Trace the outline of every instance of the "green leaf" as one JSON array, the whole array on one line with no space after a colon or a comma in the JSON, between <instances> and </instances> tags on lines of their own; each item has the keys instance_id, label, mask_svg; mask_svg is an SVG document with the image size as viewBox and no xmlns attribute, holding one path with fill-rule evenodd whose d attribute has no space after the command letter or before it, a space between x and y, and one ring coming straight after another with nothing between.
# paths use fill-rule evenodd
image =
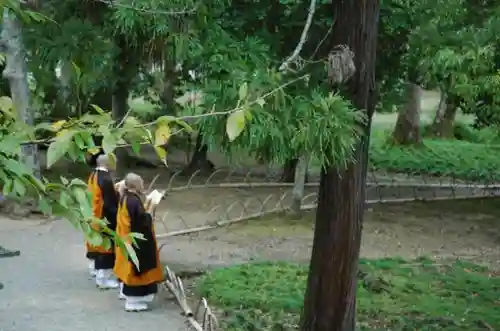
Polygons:
<instances>
[{"instance_id":1,"label":"green leaf","mask_svg":"<svg viewBox=\"0 0 500 331\"><path fill-rule=\"evenodd\" d=\"M26 192L26 188L22 182L18 179L17 178L13 180L13 191L17 193L20 197L25 196Z\"/></svg>"},{"instance_id":2,"label":"green leaf","mask_svg":"<svg viewBox=\"0 0 500 331\"><path fill-rule=\"evenodd\" d=\"M77 78L77 79L81 77L81 70L78 65L74 62L72 61L71 63L75 72L75 74Z\"/></svg>"},{"instance_id":3,"label":"green leaf","mask_svg":"<svg viewBox=\"0 0 500 331\"><path fill-rule=\"evenodd\" d=\"M43 214L48 215L52 214L52 208L48 201L44 198L40 198L38 202L38 206L40 210Z\"/></svg>"},{"instance_id":4,"label":"green leaf","mask_svg":"<svg viewBox=\"0 0 500 331\"><path fill-rule=\"evenodd\" d=\"M167 159L166 161L167 155L167 150L160 146L154 146L154 148L159 158L166 166L167 163Z\"/></svg>"},{"instance_id":5,"label":"green leaf","mask_svg":"<svg viewBox=\"0 0 500 331\"><path fill-rule=\"evenodd\" d=\"M70 132L66 132L66 133L59 136L56 136L54 141L49 145L47 152L47 168L50 168L52 166L61 158L67 153L71 145L71 141L72 135Z\"/></svg>"},{"instance_id":6,"label":"green leaf","mask_svg":"<svg viewBox=\"0 0 500 331\"><path fill-rule=\"evenodd\" d=\"M234 112L228 116L226 123L226 132L229 139L229 141L234 141L242 132L245 126L246 122L245 113L242 109L238 111Z\"/></svg>"},{"instance_id":7,"label":"green leaf","mask_svg":"<svg viewBox=\"0 0 500 331\"><path fill-rule=\"evenodd\" d=\"M248 83L246 82L240 86L238 93L239 95L239 100L245 100L248 95Z\"/></svg>"},{"instance_id":8,"label":"green leaf","mask_svg":"<svg viewBox=\"0 0 500 331\"><path fill-rule=\"evenodd\" d=\"M2 190L2 194L5 196L9 196L7 195L11 194L13 187L13 180L11 179L7 179L9 180L5 181Z\"/></svg>"},{"instance_id":9,"label":"green leaf","mask_svg":"<svg viewBox=\"0 0 500 331\"><path fill-rule=\"evenodd\" d=\"M105 153L108 154L112 153L116 148L118 143L118 139L109 131L105 132L103 132L103 136L102 147Z\"/></svg>"},{"instance_id":10,"label":"green leaf","mask_svg":"<svg viewBox=\"0 0 500 331\"><path fill-rule=\"evenodd\" d=\"M140 142L139 142L135 140L131 142L131 147L133 151L136 155L140 155L141 146Z\"/></svg>"},{"instance_id":11,"label":"green leaf","mask_svg":"<svg viewBox=\"0 0 500 331\"><path fill-rule=\"evenodd\" d=\"M185 129L187 133L193 133L194 131L194 130L186 121L179 119L178 118L175 122L180 126Z\"/></svg>"},{"instance_id":12,"label":"green leaf","mask_svg":"<svg viewBox=\"0 0 500 331\"><path fill-rule=\"evenodd\" d=\"M101 246L103 243L103 239L102 234L96 231L92 231L94 232L89 233L88 240L91 245L96 246Z\"/></svg>"},{"instance_id":13,"label":"green leaf","mask_svg":"<svg viewBox=\"0 0 500 331\"><path fill-rule=\"evenodd\" d=\"M129 258L130 258L136 267L139 268L140 266L139 261L137 257L136 253L134 249L130 243L125 242L124 244Z\"/></svg>"},{"instance_id":14,"label":"green leaf","mask_svg":"<svg viewBox=\"0 0 500 331\"><path fill-rule=\"evenodd\" d=\"M69 184L69 186L73 187L74 186L82 187L83 188L87 188L87 183L86 183L82 180L79 178L73 178Z\"/></svg>"},{"instance_id":15,"label":"green leaf","mask_svg":"<svg viewBox=\"0 0 500 331\"><path fill-rule=\"evenodd\" d=\"M82 137L82 133L78 133L74 135L74 140L79 149L84 150L86 146L84 138Z\"/></svg>"}]
</instances>

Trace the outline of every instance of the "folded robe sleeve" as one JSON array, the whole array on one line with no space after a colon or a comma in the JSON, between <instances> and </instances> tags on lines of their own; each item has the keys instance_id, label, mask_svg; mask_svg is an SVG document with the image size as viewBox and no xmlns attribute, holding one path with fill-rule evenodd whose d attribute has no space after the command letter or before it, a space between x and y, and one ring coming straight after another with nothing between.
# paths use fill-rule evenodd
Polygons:
<instances>
[{"instance_id":1,"label":"folded robe sleeve","mask_svg":"<svg viewBox=\"0 0 500 331\"><path fill-rule=\"evenodd\" d=\"M136 194L127 196L126 205L130 220L130 231L136 233L140 233L144 236L145 240L136 239L137 245L135 249L136 254L139 261L139 269L134 264L134 270L137 275L143 274L157 267L156 248L156 242L152 230L153 223L152 216L148 213L145 210L142 202Z\"/></svg>"}]
</instances>

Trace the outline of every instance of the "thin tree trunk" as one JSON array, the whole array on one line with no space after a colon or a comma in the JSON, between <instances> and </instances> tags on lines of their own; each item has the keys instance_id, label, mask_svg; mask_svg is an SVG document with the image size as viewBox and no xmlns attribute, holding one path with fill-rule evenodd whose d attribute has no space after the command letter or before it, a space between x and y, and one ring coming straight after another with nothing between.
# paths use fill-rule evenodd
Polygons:
<instances>
[{"instance_id":1,"label":"thin tree trunk","mask_svg":"<svg viewBox=\"0 0 500 331\"><path fill-rule=\"evenodd\" d=\"M168 44L167 51L165 51L163 58L163 71L164 75L163 80L163 89L161 97L161 100L165 109L165 113L169 115L175 116L176 112L175 92L175 88L178 80L178 74L174 67L176 66L175 59L175 45L171 42Z\"/></svg>"},{"instance_id":2,"label":"thin tree trunk","mask_svg":"<svg viewBox=\"0 0 500 331\"><path fill-rule=\"evenodd\" d=\"M63 101L67 101L70 96L71 92L71 80L72 70L73 70L71 62L67 60L64 60L60 61L60 76L59 80L60 84L60 93L59 98Z\"/></svg>"},{"instance_id":3,"label":"thin tree trunk","mask_svg":"<svg viewBox=\"0 0 500 331\"><path fill-rule=\"evenodd\" d=\"M458 109L459 102L459 98L453 97L449 97L444 103L443 107L442 105L443 110L437 112L436 117L430 129L433 136L448 139L454 138L454 125L455 119Z\"/></svg>"},{"instance_id":4,"label":"thin tree trunk","mask_svg":"<svg viewBox=\"0 0 500 331\"><path fill-rule=\"evenodd\" d=\"M113 70L115 82L112 94L112 117L115 122L120 122L128 112L128 103L130 83L129 82L131 68L129 62L129 56L132 56L126 42L125 38L122 36L117 36L115 42L119 49L119 52L114 60L115 61ZM116 151L117 161L118 159L116 172L120 175L124 175L129 161L127 149L123 148L118 148Z\"/></svg>"},{"instance_id":5,"label":"thin tree trunk","mask_svg":"<svg viewBox=\"0 0 500 331\"><path fill-rule=\"evenodd\" d=\"M416 84L409 82L407 85L407 101L405 106L399 112L393 136L393 143L400 145L418 145L421 143L420 120L422 91L421 87Z\"/></svg>"},{"instance_id":6,"label":"thin tree trunk","mask_svg":"<svg viewBox=\"0 0 500 331\"><path fill-rule=\"evenodd\" d=\"M434 126L438 123L440 123L444 115L445 110L446 108L447 100L447 96L445 92L441 91L440 92L440 98L438 106L435 117L434 118L432 126Z\"/></svg>"},{"instance_id":7,"label":"thin tree trunk","mask_svg":"<svg viewBox=\"0 0 500 331\"><path fill-rule=\"evenodd\" d=\"M30 93L28 83L27 74L26 55L22 38L22 26L19 20L5 8L3 15L3 29L1 35L2 41L5 47L6 59L6 66L3 73L4 77L9 80L10 89L14 108L20 120L30 126L34 126L34 112L30 105ZM37 145L33 144L22 146L23 154L23 162L32 168L36 176L40 178L40 168Z\"/></svg>"},{"instance_id":8,"label":"thin tree trunk","mask_svg":"<svg viewBox=\"0 0 500 331\"><path fill-rule=\"evenodd\" d=\"M347 93L354 106L360 109L364 109L369 120L364 127L364 135L355 150L355 160L349 162L346 168L330 167L321 171L321 175L316 223L311 262L300 327L300 331L353 331L355 327L356 294L357 282L356 276L358 268L363 217L365 202L365 191L371 118L375 107L375 72L376 43L380 2L376 0L372 1L346 0L332 2L336 19L332 34L332 46L347 44L355 54L356 73L348 84Z\"/></svg>"},{"instance_id":9,"label":"thin tree trunk","mask_svg":"<svg viewBox=\"0 0 500 331\"><path fill-rule=\"evenodd\" d=\"M294 159L290 159L286 161L284 165L283 170L281 177L281 181L284 182L290 183L294 182L294 180L296 169L299 159L295 158Z\"/></svg>"},{"instance_id":10,"label":"thin tree trunk","mask_svg":"<svg viewBox=\"0 0 500 331\"><path fill-rule=\"evenodd\" d=\"M196 143L193 155L188 165L183 171L186 174L191 174L199 170L209 172L214 172L215 166L208 158L208 145L203 143L203 135L199 132L196 139Z\"/></svg>"},{"instance_id":11,"label":"thin tree trunk","mask_svg":"<svg viewBox=\"0 0 500 331\"><path fill-rule=\"evenodd\" d=\"M295 167L294 186L292 192L292 212L297 213L301 212L301 207L302 201L304 197L304 192L305 186L308 167L308 163L309 159L307 156L303 155L298 160L296 168Z\"/></svg>"}]
</instances>

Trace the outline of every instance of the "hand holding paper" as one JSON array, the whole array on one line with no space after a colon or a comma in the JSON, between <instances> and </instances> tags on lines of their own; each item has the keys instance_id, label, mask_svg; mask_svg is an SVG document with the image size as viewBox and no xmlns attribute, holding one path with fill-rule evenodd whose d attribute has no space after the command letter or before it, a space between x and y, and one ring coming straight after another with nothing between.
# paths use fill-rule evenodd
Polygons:
<instances>
[{"instance_id":1,"label":"hand holding paper","mask_svg":"<svg viewBox=\"0 0 500 331\"><path fill-rule=\"evenodd\" d=\"M147 212L152 213L156 207L161 201L161 200L165 193L165 191L162 191L154 190L146 196L145 208Z\"/></svg>"},{"instance_id":2,"label":"hand holding paper","mask_svg":"<svg viewBox=\"0 0 500 331\"><path fill-rule=\"evenodd\" d=\"M120 195L124 195L123 194L125 190L125 180L123 180L121 181L116 183L115 185L115 189Z\"/></svg>"}]
</instances>

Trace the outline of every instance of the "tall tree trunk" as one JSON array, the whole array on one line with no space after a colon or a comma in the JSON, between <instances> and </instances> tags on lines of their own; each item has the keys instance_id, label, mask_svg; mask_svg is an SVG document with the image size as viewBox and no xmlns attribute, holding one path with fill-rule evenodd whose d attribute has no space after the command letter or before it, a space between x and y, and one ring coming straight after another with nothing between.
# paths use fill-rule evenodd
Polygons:
<instances>
[{"instance_id":1,"label":"tall tree trunk","mask_svg":"<svg viewBox=\"0 0 500 331\"><path fill-rule=\"evenodd\" d=\"M6 60L6 66L3 72L4 77L9 80L10 89L14 108L20 120L30 126L34 126L34 112L30 105L30 93L28 83L27 74L26 55L22 38L22 27L20 21L8 10L4 8L3 17L3 29L1 35L2 42L5 46ZM40 168L37 145L31 144L23 146L23 162L32 168L36 176L40 177Z\"/></svg>"},{"instance_id":2,"label":"tall tree trunk","mask_svg":"<svg viewBox=\"0 0 500 331\"><path fill-rule=\"evenodd\" d=\"M399 112L393 136L393 143L400 145L419 145L421 142L420 121L421 107L422 90L420 86L414 83L408 82L406 87L407 101L404 107Z\"/></svg>"},{"instance_id":3,"label":"tall tree trunk","mask_svg":"<svg viewBox=\"0 0 500 331\"><path fill-rule=\"evenodd\" d=\"M347 44L355 54L356 73L348 84L347 93L354 106L365 110L368 120L364 128L364 135L355 148L355 158L344 168L331 167L322 170L320 184L318 205L311 262L300 327L300 331L353 331L355 327L356 294L357 282L356 276L358 268L365 197L365 191L371 119L375 108L375 69L376 45L380 0L367 1L349 0L332 2L334 14L337 18L332 32L332 46Z\"/></svg>"},{"instance_id":4,"label":"tall tree trunk","mask_svg":"<svg viewBox=\"0 0 500 331\"><path fill-rule=\"evenodd\" d=\"M454 123L456 115L460 101L458 97L450 96L445 101L443 106L441 110L438 109L438 111L431 127L430 132L432 136L449 139L454 138Z\"/></svg>"}]
</instances>

